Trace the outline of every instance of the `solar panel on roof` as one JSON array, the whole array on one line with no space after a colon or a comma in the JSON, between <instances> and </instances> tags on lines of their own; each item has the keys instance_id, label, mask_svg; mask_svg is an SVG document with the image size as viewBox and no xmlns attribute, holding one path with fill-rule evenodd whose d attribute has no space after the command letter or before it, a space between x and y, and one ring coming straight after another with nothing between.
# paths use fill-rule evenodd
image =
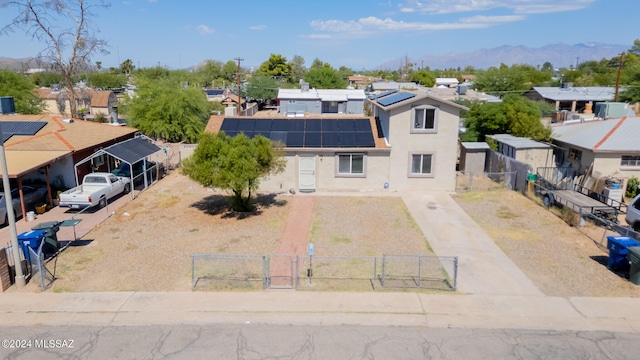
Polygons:
<instances>
[{"instance_id":1,"label":"solar panel on roof","mask_svg":"<svg viewBox=\"0 0 640 360\"><path fill-rule=\"evenodd\" d=\"M342 119L337 121L338 125L339 131L355 131L355 127L354 120L352 119Z\"/></svg>"},{"instance_id":2,"label":"solar panel on roof","mask_svg":"<svg viewBox=\"0 0 640 360\"><path fill-rule=\"evenodd\" d=\"M390 95L397 92L397 90L389 90L382 93L371 96L370 99L373 100L378 99L382 97Z\"/></svg>"},{"instance_id":3,"label":"solar panel on roof","mask_svg":"<svg viewBox=\"0 0 640 360\"><path fill-rule=\"evenodd\" d=\"M270 134L269 139L272 141L277 142L281 142L281 143L286 145L287 143L287 132L285 131L271 131Z\"/></svg>"},{"instance_id":4,"label":"solar panel on roof","mask_svg":"<svg viewBox=\"0 0 640 360\"><path fill-rule=\"evenodd\" d=\"M272 122L271 127L271 131L288 131L289 129L289 122L288 120L280 119L273 119Z\"/></svg>"},{"instance_id":5,"label":"solar panel on roof","mask_svg":"<svg viewBox=\"0 0 640 360\"><path fill-rule=\"evenodd\" d=\"M319 132L308 132L304 133L304 147L321 147L322 143L321 142L322 134Z\"/></svg>"},{"instance_id":6,"label":"solar panel on roof","mask_svg":"<svg viewBox=\"0 0 640 360\"><path fill-rule=\"evenodd\" d=\"M355 119L354 122L356 132L371 132L371 125L369 120L367 119Z\"/></svg>"},{"instance_id":7,"label":"solar panel on roof","mask_svg":"<svg viewBox=\"0 0 640 360\"><path fill-rule=\"evenodd\" d=\"M355 147L357 146L356 137L356 133L354 132L341 132L340 135L340 146L343 147Z\"/></svg>"},{"instance_id":8,"label":"solar panel on roof","mask_svg":"<svg viewBox=\"0 0 640 360\"><path fill-rule=\"evenodd\" d=\"M322 128L323 132L335 132L339 131L339 127L337 122L340 120L334 119L323 119L322 122Z\"/></svg>"},{"instance_id":9,"label":"solar panel on roof","mask_svg":"<svg viewBox=\"0 0 640 360\"><path fill-rule=\"evenodd\" d=\"M220 130L225 131L226 134L230 131L236 131L238 123L238 119L229 119L225 118L221 126Z\"/></svg>"},{"instance_id":10,"label":"solar panel on roof","mask_svg":"<svg viewBox=\"0 0 640 360\"><path fill-rule=\"evenodd\" d=\"M286 120L289 122L288 131L304 131L305 121L304 119L295 119L293 120Z\"/></svg>"},{"instance_id":11,"label":"solar panel on roof","mask_svg":"<svg viewBox=\"0 0 640 360\"><path fill-rule=\"evenodd\" d=\"M318 132L322 130L322 125L321 127L322 121L319 119L307 119L306 122L305 131L318 131Z\"/></svg>"},{"instance_id":12,"label":"solar panel on roof","mask_svg":"<svg viewBox=\"0 0 640 360\"><path fill-rule=\"evenodd\" d=\"M253 138L255 135L255 133L254 132L240 131L242 132L238 132L243 134L249 138Z\"/></svg>"},{"instance_id":13,"label":"solar panel on roof","mask_svg":"<svg viewBox=\"0 0 640 360\"><path fill-rule=\"evenodd\" d=\"M285 143L287 147L303 147L304 145L304 132L288 132L287 134L286 143Z\"/></svg>"},{"instance_id":14,"label":"solar panel on roof","mask_svg":"<svg viewBox=\"0 0 640 360\"><path fill-rule=\"evenodd\" d=\"M225 134L231 137L235 136L239 133L236 131L225 131Z\"/></svg>"},{"instance_id":15,"label":"solar panel on roof","mask_svg":"<svg viewBox=\"0 0 640 360\"><path fill-rule=\"evenodd\" d=\"M245 132L249 131L253 131L255 126L255 120L251 119L238 119L238 122L237 131L245 131Z\"/></svg>"},{"instance_id":16,"label":"solar panel on roof","mask_svg":"<svg viewBox=\"0 0 640 360\"><path fill-rule=\"evenodd\" d=\"M17 121L8 121L6 122L2 122L2 129L3 133L7 133L15 135L24 135L33 136L47 124L46 122Z\"/></svg>"},{"instance_id":17,"label":"solar panel on roof","mask_svg":"<svg viewBox=\"0 0 640 360\"><path fill-rule=\"evenodd\" d=\"M363 132L357 132L356 135L356 146L359 147L375 147L375 142L373 138L373 136L371 132L367 133Z\"/></svg>"},{"instance_id":18,"label":"solar panel on roof","mask_svg":"<svg viewBox=\"0 0 640 360\"><path fill-rule=\"evenodd\" d=\"M406 100L415 97L416 95L412 93L404 92L403 92L378 100L378 104L379 104L383 106L388 106L398 102Z\"/></svg>"},{"instance_id":19,"label":"solar panel on roof","mask_svg":"<svg viewBox=\"0 0 640 360\"><path fill-rule=\"evenodd\" d=\"M267 132L271 131L272 120L263 119L265 120L261 119L255 121L254 131L258 132L259 131L267 131Z\"/></svg>"},{"instance_id":20,"label":"solar panel on roof","mask_svg":"<svg viewBox=\"0 0 640 360\"><path fill-rule=\"evenodd\" d=\"M322 147L339 147L340 145L341 134L337 132L326 132L322 134Z\"/></svg>"},{"instance_id":21,"label":"solar panel on roof","mask_svg":"<svg viewBox=\"0 0 640 360\"><path fill-rule=\"evenodd\" d=\"M271 131L255 131L254 134L254 136L261 135L267 138L270 138L271 134Z\"/></svg>"}]
</instances>

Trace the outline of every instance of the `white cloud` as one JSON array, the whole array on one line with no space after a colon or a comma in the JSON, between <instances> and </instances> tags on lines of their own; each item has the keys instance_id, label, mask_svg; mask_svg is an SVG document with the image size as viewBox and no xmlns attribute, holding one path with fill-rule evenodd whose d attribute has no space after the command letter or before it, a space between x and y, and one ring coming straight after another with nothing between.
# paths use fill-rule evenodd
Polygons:
<instances>
[{"instance_id":1,"label":"white cloud","mask_svg":"<svg viewBox=\"0 0 640 360\"><path fill-rule=\"evenodd\" d=\"M516 15L494 16L489 16L480 15L476 16L464 18L461 18L459 21L462 23L484 23L493 24L511 22L520 21L525 19L525 17L521 15Z\"/></svg>"},{"instance_id":2,"label":"white cloud","mask_svg":"<svg viewBox=\"0 0 640 360\"><path fill-rule=\"evenodd\" d=\"M249 29L252 30L263 30L267 28L267 26L265 25L253 25L255 26L250 26Z\"/></svg>"},{"instance_id":3,"label":"white cloud","mask_svg":"<svg viewBox=\"0 0 640 360\"><path fill-rule=\"evenodd\" d=\"M206 35L211 34L215 32L215 30L206 25L201 25L203 24L196 26L196 29L199 33L201 35Z\"/></svg>"},{"instance_id":4,"label":"white cloud","mask_svg":"<svg viewBox=\"0 0 640 360\"><path fill-rule=\"evenodd\" d=\"M427 1L413 0L407 0L399 6L401 12L417 12L431 14L443 14L485 11L495 9L507 9L519 14L531 14L559 12L583 9L596 0L431 0Z\"/></svg>"},{"instance_id":5,"label":"white cloud","mask_svg":"<svg viewBox=\"0 0 640 360\"><path fill-rule=\"evenodd\" d=\"M339 20L329 20L325 21L317 20L313 20L310 25L317 30L323 31L338 32L349 32L358 31L362 29L362 25L357 22L352 20L348 22L346 22Z\"/></svg>"},{"instance_id":6,"label":"white cloud","mask_svg":"<svg viewBox=\"0 0 640 360\"><path fill-rule=\"evenodd\" d=\"M156 3L158 1L156 0L148 0L148 2L152 3Z\"/></svg>"},{"instance_id":7,"label":"white cloud","mask_svg":"<svg viewBox=\"0 0 640 360\"><path fill-rule=\"evenodd\" d=\"M437 30L468 29L475 28L484 28L490 26L489 17L481 17L474 21L470 17L468 20L451 23L436 23L396 21L390 18L381 19L376 17L361 18L357 21L344 22L339 20L319 21L317 20L310 23L313 28L320 31L350 33L353 35L358 33L388 31L414 31ZM503 22L507 21L505 18L497 22Z\"/></svg>"}]
</instances>

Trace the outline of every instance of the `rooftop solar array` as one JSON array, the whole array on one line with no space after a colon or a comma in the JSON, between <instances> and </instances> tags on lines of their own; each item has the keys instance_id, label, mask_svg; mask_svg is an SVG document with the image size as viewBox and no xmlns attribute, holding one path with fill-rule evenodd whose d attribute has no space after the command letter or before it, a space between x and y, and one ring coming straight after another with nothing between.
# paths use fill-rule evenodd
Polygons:
<instances>
[{"instance_id":1,"label":"rooftop solar array","mask_svg":"<svg viewBox=\"0 0 640 360\"><path fill-rule=\"evenodd\" d=\"M382 105L383 106L388 106L396 103L402 101L412 98L416 96L416 94L407 92L401 92L390 96L388 96L378 100L378 104Z\"/></svg>"},{"instance_id":2,"label":"rooftop solar array","mask_svg":"<svg viewBox=\"0 0 640 360\"><path fill-rule=\"evenodd\" d=\"M14 135L31 136L35 135L39 131L45 126L46 126L47 122L43 122L19 121L4 121L0 124L2 132L2 139L3 143L7 140Z\"/></svg>"},{"instance_id":3,"label":"rooftop solar array","mask_svg":"<svg viewBox=\"0 0 640 360\"><path fill-rule=\"evenodd\" d=\"M220 130L231 136L242 133L251 138L258 135L262 135L274 141L280 141L288 147L321 148L358 147L375 147L375 144L369 119L265 119L243 118L224 118Z\"/></svg>"},{"instance_id":4,"label":"rooftop solar array","mask_svg":"<svg viewBox=\"0 0 640 360\"><path fill-rule=\"evenodd\" d=\"M387 96L393 94L397 92L397 90L389 90L382 93L370 96L370 99L373 100Z\"/></svg>"}]
</instances>

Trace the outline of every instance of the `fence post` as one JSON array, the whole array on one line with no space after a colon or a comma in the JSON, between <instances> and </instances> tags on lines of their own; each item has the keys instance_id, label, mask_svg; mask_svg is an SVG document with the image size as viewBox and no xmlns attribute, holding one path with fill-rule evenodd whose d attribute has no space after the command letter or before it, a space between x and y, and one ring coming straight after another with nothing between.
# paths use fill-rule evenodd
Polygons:
<instances>
[{"instance_id":1,"label":"fence post","mask_svg":"<svg viewBox=\"0 0 640 360\"><path fill-rule=\"evenodd\" d=\"M385 284L385 257L383 254L382 259L382 271L381 284L384 288Z\"/></svg>"},{"instance_id":2,"label":"fence post","mask_svg":"<svg viewBox=\"0 0 640 360\"><path fill-rule=\"evenodd\" d=\"M373 281L372 285L375 292L376 289L376 285L375 284L377 280L376 278L377 272L377 257L374 257L374 264Z\"/></svg>"},{"instance_id":3,"label":"fence post","mask_svg":"<svg viewBox=\"0 0 640 360\"><path fill-rule=\"evenodd\" d=\"M300 256L296 256L296 267L295 284L295 288L296 290L299 289L299 260Z\"/></svg>"},{"instance_id":4,"label":"fence post","mask_svg":"<svg viewBox=\"0 0 640 360\"><path fill-rule=\"evenodd\" d=\"M192 277L191 275L192 281L192 288L195 287L194 272L194 264L195 258L193 254L191 256L191 263Z\"/></svg>"},{"instance_id":5,"label":"fence post","mask_svg":"<svg viewBox=\"0 0 640 360\"><path fill-rule=\"evenodd\" d=\"M268 281L267 264L266 256L263 255L262 257L263 271L263 289L266 289L268 285Z\"/></svg>"},{"instance_id":6,"label":"fence post","mask_svg":"<svg viewBox=\"0 0 640 360\"><path fill-rule=\"evenodd\" d=\"M458 257L456 256L453 258L454 262L454 276L453 291L456 291L457 289L457 280L458 262Z\"/></svg>"}]
</instances>

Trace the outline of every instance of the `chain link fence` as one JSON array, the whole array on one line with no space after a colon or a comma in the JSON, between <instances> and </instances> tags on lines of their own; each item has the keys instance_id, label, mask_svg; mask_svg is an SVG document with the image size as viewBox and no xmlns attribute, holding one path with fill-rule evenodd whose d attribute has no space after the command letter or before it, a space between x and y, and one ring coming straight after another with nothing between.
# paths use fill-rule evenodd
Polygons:
<instances>
[{"instance_id":1,"label":"chain link fence","mask_svg":"<svg viewBox=\"0 0 640 360\"><path fill-rule=\"evenodd\" d=\"M482 191L501 190L505 189L512 190L516 189L517 171L507 172L487 172L475 174L471 172L466 173L461 171L456 173L456 192L477 191Z\"/></svg>"},{"instance_id":2,"label":"chain link fence","mask_svg":"<svg viewBox=\"0 0 640 360\"><path fill-rule=\"evenodd\" d=\"M457 257L441 257L417 255L388 256L298 256L294 258L288 255L210 254L191 254L192 287L204 290L227 289L294 288L299 290L344 291L374 291L384 289L422 289L452 291L456 291L458 263Z\"/></svg>"}]
</instances>

